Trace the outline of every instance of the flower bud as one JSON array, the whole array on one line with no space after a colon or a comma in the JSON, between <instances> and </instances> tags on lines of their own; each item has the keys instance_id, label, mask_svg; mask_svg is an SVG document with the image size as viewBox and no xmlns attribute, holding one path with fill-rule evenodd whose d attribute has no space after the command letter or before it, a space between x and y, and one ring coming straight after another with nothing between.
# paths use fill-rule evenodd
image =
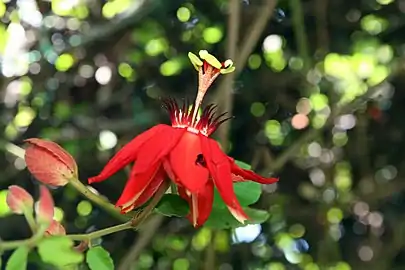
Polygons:
<instances>
[{"instance_id":1,"label":"flower bud","mask_svg":"<svg viewBox=\"0 0 405 270\"><path fill-rule=\"evenodd\" d=\"M50 225L47 230L46 229L45 235L49 236L54 235L66 235L66 231L64 227L58 221L54 220L53 219Z\"/></svg>"},{"instance_id":2,"label":"flower bud","mask_svg":"<svg viewBox=\"0 0 405 270\"><path fill-rule=\"evenodd\" d=\"M37 205L36 212L36 218L38 223L42 224L46 224L50 225L53 220L54 212L54 202L51 194L47 188L41 184L40 189L40 197Z\"/></svg>"},{"instance_id":3,"label":"flower bud","mask_svg":"<svg viewBox=\"0 0 405 270\"><path fill-rule=\"evenodd\" d=\"M45 184L55 186L65 186L71 178L77 178L78 174L78 171L76 163L73 157L60 146L53 142L36 138L25 140L30 145L26 150L25 155L25 160L28 169L36 179Z\"/></svg>"},{"instance_id":4,"label":"flower bud","mask_svg":"<svg viewBox=\"0 0 405 270\"><path fill-rule=\"evenodd\" d=\"M13 186L9 186L6 200L7 204L13 213L20 214L22 214L27 211L32 211L33 207L34 201L31 195L24 189L23 188L16 185L11 185Z\"/></svg>"}]
</instances>

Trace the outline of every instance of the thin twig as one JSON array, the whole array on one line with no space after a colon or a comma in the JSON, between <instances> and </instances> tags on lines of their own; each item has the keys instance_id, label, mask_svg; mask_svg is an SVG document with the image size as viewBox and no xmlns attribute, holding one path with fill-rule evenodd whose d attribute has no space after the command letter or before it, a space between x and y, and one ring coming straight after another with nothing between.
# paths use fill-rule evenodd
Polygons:
<instances>
[{"instance_id":1,"label":"thin twig","mask_svg":"<svg viewBox=\"0 0 405 270\"><path fill-rule=\"evenodd\" d=\"M298 55L300 56L303 61L304 65L304 71L308 71L311 66L311 60L309 52L308 40L307 38L305 26L304 13L303 13L301 0L290 0L290 5L292 13L292 20L295 38L297 46Z\"/></svg>"},{"instance_id":2,"label":"thin twig","mask_svg":"<svg viewBox=\"0 0 405 270\"><path fill-rule=\"evenodd\" d=\"M329 51L329 44L328 23L328 0L315 0L314 3L315 7L314 7L316 15L316 24L317 38L318 42L317 46L321 51L323 54Z\"/></svg>"},{"instance_id":3,"label":"thin twig","mask_svg":"<svg viewBox=\"0 0 405 270\"><path fill-rule=\"evenodd\" d=\"M229 4L228 30L227 49L227 58L234 59L236 55L237 45L239 33L240 15L240 5L241 5L239 0L231 0ZM224 83L224 87L221 91L223 92L223 103L221 104L222 110L231 113L233 109L233 97L232 88L235 77L235 72L228 74L225 78ZM218 134L223 147L227 150L229 127L229 121L226 121L223 125Z\"/></svg>"},{"instance_id":4,"label":"thin twig","mask_svg":"<svg viewBox=\"0 0 405 270\"><path fill-rule=\"evenodd\" d=\"M205 258L204 269L206 270L210 270L215 269L216 260L215 245L215 240L217 232L215 230L211 230L210 241L205 250Z\"/></svg>"}]
</instances>

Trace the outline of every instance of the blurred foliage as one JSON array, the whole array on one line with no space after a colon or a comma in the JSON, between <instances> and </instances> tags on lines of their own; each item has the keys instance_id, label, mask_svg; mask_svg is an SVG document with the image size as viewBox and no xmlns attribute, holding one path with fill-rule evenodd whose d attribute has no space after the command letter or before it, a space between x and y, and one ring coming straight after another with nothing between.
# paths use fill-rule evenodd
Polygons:
<instances>
[{"instance_id":1,"label":"blurred foliage","mask_svg":"<svg viewBox=\"0 0 405 270\"><path fill-rule=\"evenodd\" d=\"M102 244L111 254L117 269L263 269L274 270L297 269L312 270L405 269L405 192L404 133L405 97L404 54L405 2L401 0L280 0L244 67L233 85L234 105L229 154L252 165L255 170L267 175L277 169L278 184L262 187L264 192L255 206L271 216L265 223L228 230L203 228L196 230L183 218L153 220L138 233L130 231L104 237ZM23 140L30 137L46 138L58 142L78 160L81 180L98 173L110 157L130 139L155 124L168 122L168 117L160 108L160 97L193 98L197 84L195 71L187 58L187 52L206 49L223 60L227 54L227 14L230 0L159 1L155 0L53 0L45 1L23 0L0 0L1 119L2 173L0 180L0 237L5 240L29 237L29 230L20 217L10 216L5 202L6 188L17 183L36 194L38 186L25 169L24 161L17 157ZM57 207L57 217L71 233L80 233L117 224L116 220L79 196L72 188L53 190ZM269 0L240 0L240 45ZM126 174L120 173L108 180L93 187L115 203L125 182ZM217 82L209 94L216 103L222 94ZM30 254L29 269L39 269L37 256ZM342 114L337 109L348 104L349 109ZM368 102L356 102L365 95ZM12 254L5 253L2 262ZM280 160L286 152L289 158Z\"/></svg>"}]
</instances>

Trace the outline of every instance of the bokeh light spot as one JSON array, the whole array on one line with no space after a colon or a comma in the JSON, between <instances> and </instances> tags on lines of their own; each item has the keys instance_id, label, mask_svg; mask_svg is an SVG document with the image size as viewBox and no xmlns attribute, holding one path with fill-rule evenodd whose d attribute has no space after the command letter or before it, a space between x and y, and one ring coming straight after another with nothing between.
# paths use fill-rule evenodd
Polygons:
<instances>
[{"instance_id":1,"label":"bokeh light spot","mask_svg":"<svg viewBox=\"0 0 405 270\"><path fill-rule=\"evenodd\" d=\"M188 270L190 267L190 263L188 259L184 258L179 258L175 260L173 264L173 270Z\"/></svg>"},{"instance_id":2,"label":"bokeh light spot","mask_svg":"<svg viewBox=\"0 0 405 270\"><path fill-rule=\"evenodd\" d=\"M209 27L203 30L203 38L205 41L206 42L210 44L215 44L221 41L222 37L223 37L223 33L221 29L217 27Z\"/></svg>"},{"instance_id":3,"label":"bokeh light spot","mask_svg":"<svg viewBox=\"0 0 405 270\"><path fill-rule=\"evenodd\" d=\"M248 64L249 68L254 70L259 68L261 66L262 62L262 57L261 59L260 55L256 54L252 54L248 59Z\"/></svg>"},{"instance_id":4,"label":"bokeh light spot","mask_svg":"<svg viewBox=\"0 0 405 270\"><path fill-rule=\"evenodd\" d=\"M72 67L74 63L74 59L72 55L68 54L62 54L56 59L55 64L56 69L60 71L66 71Z\"/></svg>"},{"instance_id":5,"label":"bokeh light spot","mask_svg":"<svg viewBox=\"0 0 405 270\"><path fill-rule=\"evenodd\" d=\"M91 203L88 201L82 200L77 206L77 212L79 216L87 216L91 213L93 208Z\"/></svg>"},{"instance_id":6,"label":"bokeh light spot","mask_svg":"<svg viewBox=\"0 0 405 270\"><path fill-rule=\"evenodd\" d=\"M54 218L53 216L54 220L55 220L59 222L63 222L62 221L64 217L64 213L63 209L62 209L58 207L54 207Z\"/></svg>"},{"instance_id":7,"label":"bokeh light spot","mask_svg":"<svg viewBox=\"0 0 405 270\"><path fill-rule=\"evenodd\" d=\"M256 117L262 117L265 112L265 107L263 103L259 102L253 102L250 109L252 115L254 115Z\"/></svg>"},{"instance_id":8,"label":"bokeh light spot","mask_svg":"<svg viewBox=\"0 0 405 270\"><path fill-rule=\"evenodd\" d=\"M180 7L177 11L177 16L178 20L182 22L186 22L190 19L191 15L191 11L186 7Z\"/></svg>"},{"instance_id":9,"label":"bokeh light spot","mask_svg":"<svg viewBox=\"0 0 405 270\"><path fill-rule=\"evenodd\" d=\"M250 243L254 241L259 235L260 234L262 229L260 224L251 224L242 227L236 228L233 237L233 242L236 243Z\"/></svg>"},{"instance_id":10,"label":"bokeh light spot","mask_svg":"<svg viewBox=\"0 0 405 270\"><path fill-rule=\"evenodd\" d=\"M107 130L104 130L100 132L99 137L100 146L102 150L106 150L114 148L117 144L118 140L116 134L111 131Z\"/></svg>"},{"instance_id":11,"label":"bokeh light spot","mask_svg":"<svg viewBox=\"0 0 405 270\"><path fill-rule=\"evenodd\" d=\"M0 193L0 217L2 217L7 215L12 212L11 211L7 204L7 201L6 201L8 190L1 190Z\"/></svg>"},{"instance_id":12,"label":"bokeh light spot","mask_svg":"<svg viewBox=\"0 0 405 270\"><path fill-rule=\"evenodd\" d=\"M181 70L182 66L180 62L176 60L169 60L161 64L160 69L161 74L164 76L173 76L178 74Z\"/></svg>"},{"instance_id":13,"label":"bokeh light spot","mask_svg":"<svg viewBox=\"0 0 405 270\"><path fill-rule=\"evenodd\" d=\"M294 115L291 121L292 126L296 129L303 129L307 127L309 123L309 120L307 116L303 114L297 114L295 115Z\"/></svg>"},{"instance_id":14,"label":"bokeh light spot","mask_svg":"<svg viewBox=\"0 0 405 270\"><path fill-rule=\"evenodd\" d=\"M153 39L148 42L145 47L145 51L148 55L152 56L156 56L162 53L167 50L168 46L166 39L162 38L158 38L160 39Z\"/></svg>"},{"instance_id":15,"label":"bokeh light spot","mask_svg":"<svg viewBox=\"0 0 405 270\"><path fill-rule=\"evenodd\" d=\"M109 83L111 79L112 75L112 71L110 67L106 66L101 66L103 67L98 68L95 74L95 77L98 83L102 85L105 85Z\"/></svg>"},{"instance_id":16,"label":"bokeh light spot","mask_svg":"<svg viewBox=\"0 0 405 270\"><path fill-rule=\"evenodd\" d=\"M282 38L280 36L276 35L270 35L266 37L263 42L263 51L266 53L270 53L275 52L281 49L283 44Z\"/></svg>"},{"instance_id":17,"label":"bokeh light spot","mask_svg":"<svg viewBox=\"0 0 405 270\"><path fill-rule=\"evenodd\" d=\"M331 208L327 213L327 219L330 223L335 224L340 223L343 218L343 213L341 209L337 208Z\"/></svg>"},{"instance_id":18,"label":"bokeh light spot","mask_svg":"<svg viewBox=\"0 0 405 270\"><path fill-rule=\"evenodd\" d=\"M312 109L310 100L307 98L301 98L298 102L296 106L296 109L297 113L301 114L306 115L310 113Z\"/></svg>"},{"instance_id":19,"label":"bokeh light spot","mask_svg":"<svg viewBox=\"0 0 405 270\"><path fill-rule=\"evenodd\" d=\"M127 63L120 63L118 67L118 72L122 77L126 78L130 78L133 74L133 70L131 66Z\"/></svg>"}]
</instances>

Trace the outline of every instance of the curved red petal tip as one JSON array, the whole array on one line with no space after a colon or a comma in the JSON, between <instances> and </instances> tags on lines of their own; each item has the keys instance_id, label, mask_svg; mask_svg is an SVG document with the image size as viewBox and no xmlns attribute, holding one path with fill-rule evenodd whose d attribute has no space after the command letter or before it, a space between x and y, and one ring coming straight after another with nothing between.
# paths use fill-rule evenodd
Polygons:
<instances>
[{"instance_id":1,"label":"curved red petal tip","mask_svg":"<svg viewBox=\"0 0 405 270\"><path fill-rule=\"evenodd\" d=\"M138 158L139 152L143 145L151 141L157 135L164 133L164 131L171 127L163 124L159 124L149 129L142 133L137 136L118 151L108 162L104 167L102 171L96 176L88 178L88 183L90 184L103 181L110 177L117 172Z\"/></svg>"},{"instance_id":2,"label":"curved red petal tip","mask_svg":"<svg viewBox=\"0 0 405 270\"><path fill-rule=\"evenodd\" d=\"M239 207L235 208L228 206L228 209L235 218L236 219L241 223L244 224L246 220L250 219L249 218L244 212L243 210L241 211L242 208L239 209Z\"/></svg>"},{"instance_id":3,"label":"curved red petal tip","mask_svg":"<svg viewBox=\"0 0 405 270\"><path fill-rule=\"evenodd\" d=\"M275 183L279 181L279 178L272 178L274 177L267 178L260 175L250 170L243 169L238 166L232 158L228 157L229 162L231 166L232 177L235 182L248 180L256 182L262 184L271 184Z\"/></svg>"},{"instance_id":4,"label":"curved red petal tip","mask_svg":"<svg viewBox=\"0 0 405 270\"><path fill-rule=\"evenodd\" d=\"M36 212L37 221L40 223L46 223L50 224L52 222L54 214L54 202L52 196L50 192L45 186L41 185L40 188L40 196L37 207Z\"/></svg>"},{"instance_id":5,"label":"curved red petal tip","mask_svg":"<svg viewBox=\"0 0 405 270\"><path fill-rule=\"evenodd\" d=\"M88 178L88 184L90 184L102 181L104 179L100 179L100 177L94 176L96 177L92 177Z\"/></svg>"},{"instance_id":6,"label":"curved red petal tip","mask_svg":"<svg viewBox=\"0 0 405 270\"><path fill-rule=\"evenodd\" d=\"M120 212L121 214L125 214L129 212L134 209L134 204L131 205L127 207L121 206L117 206L120 208Z\"/></svg>"},{"instance_id":7,"label":"curved red petal tip","mask_svg":"<svg viewBox=\"0 0 405 270\"><path fill-rule=\"evenodd\" d=\"M34 201L31 195L23 188L19 186L15 185L12 185L8 187L8 191L6 199L6 202L12 212L16 214L23 214L25 210L26 211L32 211L33 207Z\"/></svg>"}]
</instances>

